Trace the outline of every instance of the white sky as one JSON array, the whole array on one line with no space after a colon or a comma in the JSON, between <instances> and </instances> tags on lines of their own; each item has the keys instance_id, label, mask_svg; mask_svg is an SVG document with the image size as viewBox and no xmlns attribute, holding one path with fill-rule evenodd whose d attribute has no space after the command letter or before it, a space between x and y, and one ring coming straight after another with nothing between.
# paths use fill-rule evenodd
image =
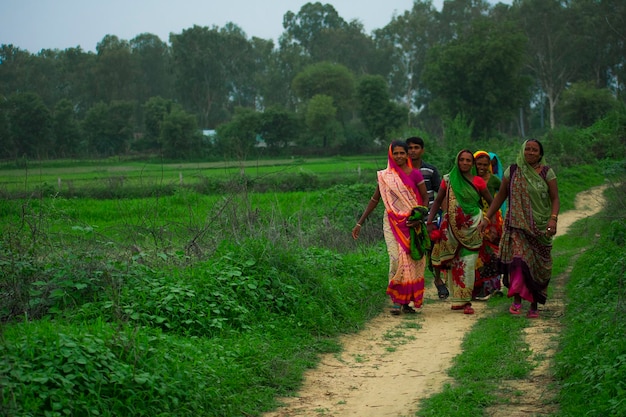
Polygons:
<instances>
[{"instance_id":1,"label":"white sky","mask_svg":"<svg viewBox=\"0 0 626 417\"><path fill-rule=\"evenodd\" d=\"M283 31L282 18L287 11L298 13L304 4L316 1L298 0L0 0L0 44L10 44L35 54L42 49L63 49L80 46L84 51L94 51L98 43L107 35L114 35L123 40L130 40L142 33L153 33L169 45L169 33L178 33L195 25L211 27L215 25L221 28L230 21L239 26L249 38L253 36L276 41ZM347 21L358 19L363 25L367 33L385 26L394 16L412 8L413 0L319 0L323 4L332 4L342 18ZM433 0L433 5L440 11L444 0ZM510 5L512 0L499 0Z\"/></svg>"}]
</instances>

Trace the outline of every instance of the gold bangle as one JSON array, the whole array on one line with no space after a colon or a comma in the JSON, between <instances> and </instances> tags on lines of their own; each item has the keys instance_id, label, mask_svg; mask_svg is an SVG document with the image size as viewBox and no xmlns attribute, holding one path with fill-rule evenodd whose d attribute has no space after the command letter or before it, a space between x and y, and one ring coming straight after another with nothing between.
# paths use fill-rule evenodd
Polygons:
<instances>
[{"instance_id":1,"label":"gold bangle","mask_svg":"<svg viewBox=\"0 0 626 417\"><path fill-rule=\"evenodd\" d=\"M362 224L361 224L357 222L356 225L356 226L361 227L362 227Z\"/></svg>"},{"instance_id":2,"label":"gold bangle","mask_svg":"<svg viewBox=\"0 0 626 417\"><path fill-rule=\"evenodd\" d=\"M551 217L552 220L558 221L558 215L554 214L552 214Z\"/></svg>"},{"instance_id":3,"label":"gold bangle","mask_svg":"<svg viewBox=\"0 0 626 417\"><path fill-rule=\"evenodd\" d=\"M379 199L377 199L371 198L370 200L376 203L380 202L379 201Z\"/></svg>"}]
</instances>

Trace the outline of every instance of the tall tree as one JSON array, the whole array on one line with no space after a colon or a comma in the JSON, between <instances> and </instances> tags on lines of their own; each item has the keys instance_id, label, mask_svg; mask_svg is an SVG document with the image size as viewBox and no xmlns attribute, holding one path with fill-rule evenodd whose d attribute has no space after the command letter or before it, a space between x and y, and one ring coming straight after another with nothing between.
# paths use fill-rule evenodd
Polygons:
<instances>
[{"instance_id":1,"label":"tall tree","mask_svg":"<svg viewBox=\"0 0 626 417\"><path fill-rule=\"evenodd\" d=\"M9 96L6 104L7 114L9 125L10 143L14 145L10 153L12 157L48 158L52 143L51 126L51 117L49 109L46 107L42 99L36 94L31 92L25 93L17 93Z\"/></svg>"},{"instance_id":2,"label":"tall tree","mask_svg":"<svg viewBox=\"0 0 626 417\"><path fill-rule=\"evenodd\" d=\"M261 123L260 114L249 108L237 108L234 117L229 122L222 124L217 128L217 132L221 147L229 156L237 158L240 162L246 160L255 147L260 130Z\"/></svg>"},{"instance_id":3,"label":"tall tree","mask_svg":"<svg viewBox=\"0 0 626 417\"><path fill-rule=\"evenodd\" d=\"M580 46L576 31L574 31L570 23L574 21L571 11L566 8L564 2L560 0L521 0L513 10L517 13L517 20L528 39L527 68L539 86L541 95L547 99L548 103L550 125L553 129L556 125L556 117L555 110L561 96L568 83L574 80L579 68L578 56L580 52Z\"/></svg>"},{"instance_id":4,"label":"tall tree","mask_svg":"<svg viewBox=\"0 0 626 417\"><path fill-rule=\"evenodd\" d=\"M387 26L375 32L375 37L378 47L391 51L389 59L392 64L388 76L391 91L394 98L406 104L407 114L407 124L411 125L411 114L424 105L427 98L423 89L421 80L423 69L426 63L428 51L437 43L438 23L438 15L430 0L416 0L411 10L393 18Z\"/></svg>"},{"instance_id":5,"label":"tall tree","mask_svg":"<svg viewBox=\"0 0 626 417\"><path fill-rule=\"evenodd\" d=\"M79 155L79 144L81 136L80 126L76 116L73 104L67 99L62 99L57 102L52 115L52 126L55 146L54 150L57 157L67 157Z\"/></svg>"},{"instance_id":6,"label":"tall tree","mask_svg":"<svg viewBox=\"0 0 626 417\"><path fill-rule=\"evenodd\" d=\"M89 150L99 156L121 155L127 151L132 136L133 128L133 122L132 118L134 111L134 107L131 102L117 101L109 103L100 102L89 109L83 122L83 132L88 142Z\"/></svg>"},{"instance_id":7,"label":"tall tree","mask_svg":"<svg viewBox=\"0 0 626 417\"><path fill-rule=\"evenodd\" d=\"M336 114L337 110L333 104L333 97L321 94L315 94L309 101L307 105L305 119L306 124L313 136L321 141L321 146L326 149L333 141L337 136L337 127Z\"/></svg>"},{"instance_id":8,"label":"tall tree","mask_svg":"<svg viewBox=\"0 0 626 417\"><path fill-rule=\"evenodd\" d=\"M108 102L115 100L134 100L135 81L137 77L138 69L135 62L132 58L129 41L121 40L116 35L106 35L96 46L97 54L95 72L95 81L97 86L96 95L96 99Z\"/></svg>"},{"instance_id":9,"label":"tall tree","mask_svg":"<svg viewBox=\"0 0 626 417\"><path fill-rule=\"evenodd\" d=\"M404 113L404 109L391 100L387 84L382 76L369 75L361 78L358 84L357 90L357 94L359 105L359 114L362 121L368 130L372 139L379 139L386 142L392 132L401 126L405 123Z\"/></svg>"},{"instance_id":10,"label":"tall tree","mask_svg":"<svg viewBox=\"0 0 626 417\"><path fill-rule=\"evenodd\" d=\"M0 47L0 95L8 96L14 93L28 91L28 80L27 76L29 69L31 54L27 51L21 49L11 44L2 44Z\"/></svg>"},{"instance_id":11,"label":"tall tree","mask_svg":"<svg viewBox=\"0 0 626 417\"><path fill-rule=\"evenodd\" d=\"M486 17L473 22L472 30L459 39L432 49L424 73L424 82L433 96L433 109L447 120L452 120L461 114L474 125L473 136L477 137L490 134L496 127L498 123L513 118L519 107L528 97L528 80L520 75L523 65L526 38L509 25L493 25Z\"/></svg>"},{"instance_id":12,"label":"tall tree","mask_svg":"<svg viewBox=\"0 0 626 417\"><path fill-rule=\"evenodd\" d=\"M260 114L260 120L259 133L262 138L270 149L276 149L283 148L291 142L295 142L300 132L300 121L295 113L286 110L278 107L271 107Z\"/></svg>"},{"instance_id":13,"label":"tall tree","mask_svg":"<svg viewBox=\"0 0 626 417\"><path fill-rule=\"evenodd\" d=\"M255 89L251 86L254 81L254 58L251 47L244 34L237 26L228 24L225 29L220 30L216 27L210 28L197 26L184 30L180 35L170 35L177 90L184 107L199 115L199 125L203 128L214 127L229 119L232 108L238 104L253 106L255 98Z\"/></svg>"},{"instance_id":14,"label":"tall tree","mask_svg":"<svg viewBox=\"0 0 626 417\"><path fill-rule=\"evenodd\" d=\"M443 4L442 10L439 17L441 28L438 33L441 42L446 42L451 41L463 36L472 28L473 22L487 16L490 9L490 3L486 0L446 0Z\"/></svg>"},{"instance_id":15,"label":"tall tree","mask_svg":"<svg viewBox=\"0 0 626 417\"><path fill-rule=\"evenodd\" d=\"M160 141L163 145L163 154L165 157L178 159L185 158L193 158L199 156L200 144L200 134L195 116L186 112L178 107L174 107L171 112L164 115L161 127Z\"/></svg>"},{"instance_id":16,"label":"tall tree","mask_svg":"<svg viewBox=\"0 0 626 417\"><path fill-rule=\"evenodd\" d=\"M172 96L173 79L170 72L171 62L169 47L156 35L148 33L144 33L137 36L130 41L130 49L132 58L137 69L136 87L135 98L139 103L144 103L151 97L157 96L168 97Z\"/></svg>"},{"instance_id":17,"label":"tall tree","mask_svg":"<svg viewBox=\"0 0 626 417\"><path fill-rule=\"evenodd\" d=\"M345 66L324 62L311 65L297 75L292 84L292 88L298 97L305 102L309 100L316 95L323 95L332 97L334 106L336 107L338 120L341 124L348 120L354 107L354 103L355 83L354 76Z\"/></svg>"},{"instance_id":18,"label":"tall tree","mask_svg":"<svg viewBox=\"0 0 626 417\"><path fill-rule=\"evenodd\" d=\"M311 51L315 48L315 44L320 41L318 38L323 31L343 28L347 26L345 20L340 17L334 7L330 4L323 4L319 2L307 3L302 6L298 14L288 11L283 18L283 26L285 30L280 40L281 48L291 43L299 44L307 54L311 57Z\"/></svg>"},{"instance_id":19,"label":"tall tree","mask_svg":"<svg viewBox=\"0 0 626 417\"><path fill-rule=\"evenodd\" d=\"M573 0L569 2L568 7L571 11L569 15L573 20L570 24L576 31L577 54L577 58L580 62L577 81L593 81L598 88L608 87L617 92L626 76L626 3L620 0Z\"/></svg>"},{"instance_id":20,"label":"tall tree","mask_svg":"<svg viewBox=\"0 0 626 417\"><path fill-rule=\"evenodd\" d=\"M93 52L85 52L79 47L66 49L59 54L59 88L63 97L69 100L74 104L78 117L82 119L90 107L97 102L97 87L95 66L97 57Z\"/></svg>"}]
</instances>

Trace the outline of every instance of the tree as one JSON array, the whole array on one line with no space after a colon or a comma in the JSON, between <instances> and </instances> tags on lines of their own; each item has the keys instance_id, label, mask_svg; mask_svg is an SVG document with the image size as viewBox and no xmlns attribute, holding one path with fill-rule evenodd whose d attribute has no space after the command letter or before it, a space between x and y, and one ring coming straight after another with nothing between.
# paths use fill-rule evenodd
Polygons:
<instances>
[{"instance_id":1,"label":"tree","mask_svg":"<svg viewBox=\"0 0 626 417\"><path fill-rule=\"evenodd\" d=\"M11 137L10 132L9 118L8 109L8 103L3 96L0 96L0 158L9 158L14 150L14 144Z\"/></svg>"},{"instance_id":2,"label":"tree","mask_svg":"<svg viewBox=\"0 0 626 417\"><path fill-rule=\"evenodd\" d=\"M313 62L321 62L325 61L343 65L350 69L354 74L365 74L377 71L385 71L390 69L390 65L381 65L383 61L379 58L379 54L371 37L365 34L363 25L357 21L353 21L336 28L323 28L315 37L310 47L309 52Z\"/></svg>"},{"instance_id":3,"label":"tree","mask_svg":"<svg viewBox=\"0 0 626 417\"><path fill-rule=\"evenodd\" d=\"M29 93L17 93L10 96L6 104L7 116L9 127L10 143L14 144L10 152L12 157L20 157L24 156L32 158L42 158L47 157L52 145L51 136L51 117L50 112L41 99L37 94L28 92Z\"/></svg>"},{"instance_id":4,"label":"tree","mask_svg":"<svg viewBox=\"0 0 626 417\"><path fill-rule=\"evenodd\" d=\"M577 53L575 58L580 61L579 70L576 77L577 81L591 81L599 88L610 88L618 92L626 74L625 66L626 62L626 4L620 0L572 0L568 6L568 19L574 19L567 24L576 34Z\"/></svg>"},{"instance_id":5,"label":"tree","mask_svg":"<svg viewBox=\"0 0 626 417\"><path fill-rule=\"evenodd\" d=\"M427 96L423 90L421 78L428 52L436 43L439 24L437 18L437 12L430 1L416 0L411 10L393 18L391 22L382 29L375 31L376 46L391 51L388 59L392 64L390 69L386 74L389 80L390 88L394 98L406 103L407 119L407 125L411 124L410 118L412 111L418 111L425 103Z\"/></svg>"},{"instance_id":6,"label":"tree","mask_svg":"<svg viewBox=\"0 0 626 417\"><path fill-rule=\"evenodd\" d=\"M333 97L321 94L317 94L310 99L307 106L305 121L308 128L315 137L320 138L322 147L325 148L329 145L332 139L336 137L337 128L336 117L337 110L333 104Z\"/></svg>"},{"instance_id":7,"label":"tree","mask_svg":"<svg viewBox=\"0 0 626 417\"><path fill-rule=\"evenodd\" d=\"M459 39L431 49L428 62L424 71L424 83L433 96L432 109L445 119L452 120L458 115L462 115L474 125L473 138L490 134L500 122L513 118L520 106L528 97L528 80L520 75L523 65L526 38L508 24L494 25L485 19L474 21L471 31Z\"/></svg>"},{"instance_id":8,"label":"tree","mask_svg":"<svg viewBox=\"0 0 626 417\"><path fill-rule=\"evenodd\" d=\"M561 95L568 83L572 81L578 71L579 63L578 57L580 50L577 37L578 33L568 23L574 21L572 16L560 0L523 0L516 9L517 19L528 40L528 49L526 66L528 70L537 81L540 88L540 92L548 101L550 127L554 128L556 124L555 110Z\"/></svg>"},{"instance_id":9,"label":"tree","mask_svg":"<svg viewBox=\"0 0 626 417\"><path fill-rule=\"evenodd\" d=\"M144 33L137 36L130 41L130 49L132 58L137 69L137 77L135 83L136 89L134 98L139 103L144 103L151 97L157 96L168 97L172 97L173 79L170 72L171 62L171 58L168 46L156 35L148 33Z\"/></svg>"},{"instance_id":10,"label":"tree","mask_svg":"<svg viewBox=\"0 0 626 417\"><path fill-rule=\"evenodd\" d=\"M170 99L166 99L158 96L156 97L152 97L143 105L144 121L144 136L137 146L143 149L155 149L159 148L162 130L162 124L166 116L170 114L174 110L182 110L181 106Z\"/></svg>"},{"instance_id":11,"label":"tree","mask_svg":"<svg viewBox=\"0 0 626 417\"><path fill-rule=\"evenodd\" d=\"M135 97L137 75L139 70L135 62L132 58L130 46L128 42L113 35L106 35L96 48L97 54L95 72L96 92L96 98L105 102L111 102L115 100L133 100Z\"/></svg>"},{"instance_id":12,"label":"tree","mask_svg":"<svg viewBox=\"0 0 626 417\"><path fill-rule=\"evenodd\" d=\"M612 110L616 109L618 102L608 89L600 89L595 87L593 82L590 81L585 83L575 83L563 93L562 100L558 108L562 116L563 123L570 126L587 127L591 126L598 120L605 116Z\"/></svg>"},{"instance_id":13,"label":"tree","mask_svg":"<svg viewBox=\"0 0 626 417\"><path fill-rule=\"evenodd\" d=\"M72 103L67 99L61 99L55 106L52 117L52 125L55 147L55 152L57 156L63 157L76 156L78 153L81 134L80 127Z\"/></svg>"},{"instance_id":14,"label":"tree","mask_svg":"<svg viewBox=\"0 0 626 417\"><path fill-rule=\"evenodd\" d=\"M28 77L31 54L11 44L2 44L0 47L0 95L7 97L14 93L28 91Z\"/></svg>"},{"instance_id":15,"label":"tree","mask_svg":"<svg viewBox=\"0 0 626 417\"><path fill-rule=\"evenodd\" d=\"M255 147L260 130L261 121L260 114L251 109L243 108L237 108L234 116L231 121L218 126L217 130L217 134L223 148L229 153L241 161L245 160Z\"/></svg>"},{"instance_id":16,"label":"tree","mask_svg":"<svg viewBox=\"0 0 626 417\"><path fill-rule=\"evenodd\" d=\"M88 143L90 150L101 156L107 156L123 154L127 151L133 131L133 122L132 118L134 110L133 102L119 101L114 101L109 104L101 102L89 109L83 122L83 131Z\"/></svg>"},{"instance_id":17,"label":"tree","mask_svg":"<svg viewBox=\"0 0 626 417\"><path fill-rule=\"evenodd\" d=\"M300 122L295 113L286 110L278 107L271 107L263 112L260 116L259 134L270 149L275 149L284 147L295 140L299 134L300 130Z\"/></svg>"},{"instance_id":18,"label":"tree","mask_svg":"<svg viewBox=\"0 0 626 417\"><path fill-rule=\"evenodd\" d=\"M308 2L302 6L298 14L288 11L283 18L283 26L285 31L280 40L281 48L287 44L292 43L300 45L307 54L311 56L311 51L315 48L315 44L320 41L318 38L324 30L344 28L347 24L338 14L335 9L331 4L323 4L319 2L312 3Z\"/></svg>"},{"instance_id":19,"label":"tree","mask_svg":"<svg viewBox=\"0 0 626 417\"><path fill-rule=\"evenodd\" d=\"M183 107L199 114L199 123L203 128L216 126L229 118L237 105L254 107L257 90L254 86L255 60L251 45L246 38L244 33L235 25L229 24L223 29L194 26L193 28L185 30L179 35L171 35L172 51L177 88Z\"/></svg>"},{"instance_id":20,"label":"tree","mask_svg":"<svg viewBox=\"0 0 626 417\"><path fill-rule=\"evenodd\" d=\"M353 74L343 65L324 62L311 65L306 68L296 76L292 83L292 87L297 96L304 102L317 95L331 96L338 120L342 123L349 117L354 106L353 101L355 90L355 82Z\"/></svg>"},{"instance_id":21,"label":"tree","mask_svg":"<svg viewBox=\"0 0 626 417\"><path fill-rule=\"evenodd\" d=\"M467 35L468 32L472 30L473 22L480 20L486 17L490 9L490 3L486 0L445 0L439 18L440 29L438 35L441 43L446 43Z\"/></svg>"},{"instance_id":22,"label":"tree","mask_svg":"<svg viewBox=\"0 0 626 417\"><path fill-rule=\"evenodd\" d=\"M163 154L165 157L178 159L198 157L200 149L200 134L195 116L186 112L178 107L174 107L171 112L165 114L162 122L160 140L163 145Z\"/></svg>"},{"instance_id":23,"label":"tree","mask_svg":"<svg viewBox=\"0 0 626 417\"><path fill-rule=\"evenodd\" d=\"M58 54L59 85L58 88L61 93L62 97L67 99L74 104L77 117L80 119L84 118L87 110L97 102L96 62L97 56L90 52L85 52L79 47L66 49Z\"/></svg>"},{"instance_id":24,"label":"tree","mask_svg":"<svg viewBox=\"0 0 626 417\"><path fill-rule=\"evenodd\" d=\"M359 105L359 114L362 121L368 130L372 138L386 140L388 139L389 134L401 126L405 120L404 114L405 110L399 107L398 105L391 101L386 82L382 76L373 76L371 75L362 77L358 85L357 94Z\"/></svg>"}]
</instances>

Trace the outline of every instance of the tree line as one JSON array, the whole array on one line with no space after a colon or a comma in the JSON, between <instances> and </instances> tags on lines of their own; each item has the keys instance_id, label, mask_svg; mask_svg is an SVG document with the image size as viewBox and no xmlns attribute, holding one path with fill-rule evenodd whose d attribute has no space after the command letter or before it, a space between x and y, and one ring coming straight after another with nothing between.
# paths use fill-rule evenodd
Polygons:
<instances>
[{"instance_id":1,"label":"tree line","mask_svg":"<svg viewBox=\"0 0 626 417\"><path fill-rule=\"evenodd\" d=\"M461 120L473 140L503 136L525 136L560 126L587 126L622 104L626 64L626 3L620 0L514 0L513 5L491 4L485 0L447 0L438 12L429 0L415 0L411 9L395 15L387 25L368 34L358 20L345 21L331 4L307 3L297 12L286 12L279 42L250 37L234 23L210 27L194 26L169 35L169 44L153 34L143 33L128 41L109 34L98 43L95 53L76 48L42 50L33 54L14 45L0 44L0 159L99 157L157 153L171 159L207 158L226 155L244 159L261 148L269 154L313 154L342 151L353 153L384 142L411 127L444 138L447 127ZM202 131L217 132L207 136Z\"/></svg>"}]
</instances>

